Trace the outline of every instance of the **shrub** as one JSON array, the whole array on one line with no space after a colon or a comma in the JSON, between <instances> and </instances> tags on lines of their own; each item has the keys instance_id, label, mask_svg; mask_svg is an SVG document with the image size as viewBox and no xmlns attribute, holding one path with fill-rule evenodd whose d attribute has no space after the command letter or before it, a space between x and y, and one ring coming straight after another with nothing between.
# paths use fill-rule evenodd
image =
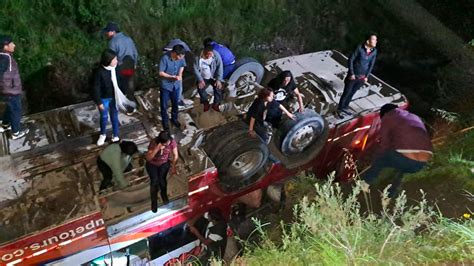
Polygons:
<instances>
[{"instance_id":1,"label":"shrub","mask_svg":"<svg viewBox=\"0 0 474 266\"><path fill-rule=\"evenodd\" d=\"M321 184L314 184L314 197L305 197L294 208L294 222L290 224L281 224L282 235L280 241L270 241L264 230L260 228L259 232L263 238L262 242L247 249L248 253L241 258L242 263L248 265L298 265L321 264L332 265L355 264L400 264L455 262L468 262L474 260L474 222L471 218L464 221L455 221L442 217L429 206L421 190L421 200L416 205L408 206L404 191L391 203L388 197L386 188L381 198L382 209L381 213L375 213L371 211L365 213L361 212L361 204L359 198L367 196L368 190L362 181L357 181L352 192L348 196L344 196L339 185L331 178Z\"/></svg>"}]
</instances>

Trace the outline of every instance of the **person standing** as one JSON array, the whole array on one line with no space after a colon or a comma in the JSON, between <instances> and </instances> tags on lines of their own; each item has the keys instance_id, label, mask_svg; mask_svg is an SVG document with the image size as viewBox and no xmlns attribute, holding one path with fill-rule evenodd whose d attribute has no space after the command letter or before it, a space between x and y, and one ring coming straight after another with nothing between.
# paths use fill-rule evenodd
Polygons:
<instances>
[{"instance_id":1,"label":"person standing","mask_svg":"<svg viewBox=\"0 0 474 266\"><path fill-rule=\"evenodd\" d=\"M110 118L112 125L112 129L113 133L112 142L116 142L119 141L119 129L118 110L126 111L130 108L135 108L135 103L127 99L122 92L124 81L118 73L117 67L117 57L114 51L108 49L103 52L101 59L101 65L97 70L95 74L93 90L93 95L94 101L97 105L100 113L100 135L96 144L100 146L104 144L106 139L106 129L108 118L110 112Z\"/></svg>"},{"instance_id":2,"label":"person standing","mask_svg":"<svg viewBox=\"0 0 474 266\"><path fill-rule=\"evenodd\" d=\"M374 32L367 36L365 43L359 45L351 55L348 61L348 72L344 81L345 83L344 89L338 105L337 112L341 117L343 112L350 116L351 114L348 110L348 106L357 90L366 82L368 81L368 77L370 76L374 66L377 54L376 44L377 46L377 36Z\"/></svg>"},{"instance_id":3,"label":"person standing","mask_svg":"<svg viewBox=\"0 0 474 266\"><path fill-rule=\"evenodd\" d=\"M150 179L150 186L151 208L152 212L157 212L158 205L157 202L157 194L159 190L164 204L167 204L169 201L167 193L167 176L170 169L172 174L177 174L176 165L178 158L178 150L176 141L172 139L168 131L161 131L158 136L150 142L147 153L145 155L147 161L145 167Z\"/></svg>"},{"instance_id":4,"label":"person standing","mask_svg":"<svg viewBox=\"0 0 474 266\"><path fill-rule=\"evenodd\" d=\"M299 105L298 112L304 112L304 107L303 103L302 96L297 87L292 74L290 71L283 71L268 83L268 87L272 89L274 94L275 101L279 102L281 104L287 103L290 98L292 98L294 94L297 98L297 100ZM282 112L278 107L267 114L268 119L273 121L273 120L277 123L281 120Z\"/></svg>"},{"instance_id":5,"label":"person standing","mask_svg":"<svg viewBox=\"0 0 474 266\"><path fill-rule=\"evenodd\" d=\"M426 166L427 162L431 160L433 155L433 149L431 140L422 121L418 116L400 108L396 105L392 104L385 104L380 110L381 123L380 134L380 143L378 151L376 153L376 157L371 167L362 177L368 184L372 184L384 168L393 168L398 170L393 183L389 190L389 196L393 198L397 193L398 186L401 184L402 178L404 173L414 173L419 171Z\"/></svg>"},{"instance_id":6,"label":"person standing","mask_svg":"<svg viewBox=\"0 0 474 266\"><path fill-rule=\"evenodd\" d=\"M184 59L187 63L188 62L192 61L194 57L192 52L190 48L185 42L178 38L178 39L171 39L163 49L164 53L172 51L172 50L175 45L182 45L185 50L185 55ZM182 85L178 94L180 98L179 97L178 105L181 106L186 106L183 95L183 91ZM188 68L188 72L192 71Z\"/></svg>"},{"instance_id":7,"label":"person standing","mask_svg":"<svg viewBox=\"0 0 474 266\"><path fill-rule=\"evenodd\" d=\"M168 101L171 100L172 106L171 119L171 123L178 128L182 127L178 120L178 104L180 97L180 93L182 90L182 77L185 66L186 68L186 63L184 59L185 53L185 48L181 45L175 45L170 53L169 51L163 55L160 61L159 68L159 76L161 77L160 98L160 109L163 127L164 130L169 130L169 118L167 109L168 107Z\"/></svg>"},{"instance_id":8,"label":"person standing","mask_svg":"<svg viewBox=\"0 0 474 266\"><path fill-rule=\"evenodd\" d=\"M194 66L194 72L197 80L198 92L200 96L200 101L204 106L203 112L209 111L210 106L206 89L210 84L213 88L214 94L214 99L212 107L215 111L219 112L219 105L222 100L223 96L222 79L223 81L223 65L222 60L219 54L209 45L207 45L196 59Z\"/></svg>"},{"instance_id":9,"label":"person standing","mask_svg":"<svg viewBox=\"0 0 474 266\"><path fill-rule=\"evenodd\" d=\"M100 185L99 191L108 188L114 179L116 185L120 188L128 187L128 181L124 177L124 172L132 170L131 160L133 155L138 151L137 145L133 142L129 141L123 141L120 143L114 143L108 146L102 151L97 159L97 166L103 177L103 179Z\"/></svg>"},{"instance_id":10,"label":"person standing","mask_svg":"<svg viewBox=\"0 0 474 266\"><path fill-rule=\"evenodd\" d=\"M22 110L21 98L23 91L17 61L12 57L16 46L11 37L6 35L0 37L1 50L0 53L0 91L1 97L6 104L3 116L2 124L0 127L0 133L1 133L11 130L11 139L15 140L23 137L30 131L27 129L22 130L21 122Z\"/></svg>"},{"instance_id":11,"label":"person standing","mask_svg":"<svg viewBox=\"0 0 474 266\"><path fill-rule=\"evenodd\" d=\"M119 72L123 79L126 86L127 96L130 100L134 100L135 82L135 72L138 60L138 53L134 41L127 35L120 31L118 24L113 22L109 22L103 30L106 37L109 41L108 48L116 53L117 55ZM134 114L135 110L134 108L128 110L127 114L129 115Z\"/></svg>"},{"instance_id":12,"label":"person standing","mask_svg":"<svg viewBox=\"0 0 474 266\"><path fill-rule=\"evenodd\" d=\"M219 54L222 60L223 64L223 78L226 79L228 78L235 68L236 58L230 49L226 46L218 43L212 39L210 38L206 38L203 42L204 46L208 46L209 45Z\"/></svg>"}]
</instances>

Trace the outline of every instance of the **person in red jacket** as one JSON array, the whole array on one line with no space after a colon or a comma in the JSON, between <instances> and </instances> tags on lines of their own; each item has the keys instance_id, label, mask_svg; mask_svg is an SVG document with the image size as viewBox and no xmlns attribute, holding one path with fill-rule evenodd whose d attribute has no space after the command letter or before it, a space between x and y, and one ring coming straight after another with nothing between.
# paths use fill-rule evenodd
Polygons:
<instances>
[{"instance_id":1,"label":"person in red jacket","mask_svg":"<svg viewBox=\"0 0 474 266\"><path fill-rule=\"evenodd\" d=\"M408 173L414 173L419 171L426 166L428 161L430 161L433 155L433 149L431 140L422 121L418 116L400 108L396 105L392 104L385 104L380 110L381 123L380 136L380 144L376 158L371 167L362 177L367 183L372 184L378 176L382 169L387 168L393 168L397 170L397 174L389 190L389 196L392 197L396 196L398 187L401 183L403 174Z\"/></svg>"}]
</instances>

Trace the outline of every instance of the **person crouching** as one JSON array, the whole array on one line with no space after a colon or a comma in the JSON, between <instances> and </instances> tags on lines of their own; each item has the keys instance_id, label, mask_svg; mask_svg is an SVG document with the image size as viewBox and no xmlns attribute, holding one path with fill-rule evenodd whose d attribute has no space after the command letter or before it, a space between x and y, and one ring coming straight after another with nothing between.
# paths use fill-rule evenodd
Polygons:
<instances>
[{"instance_id":1,"label":"person crouching","mask_svg":"<svg viewBox=\"0 0 474 266\"><path fill-rule=\"evenodd\" d=\"M124 172L130 171L133 168L131 164L132 157L138 150L137 146L134 142L128 141L123 141L120 143L113 143L105 148L100 154L97 160L97 166L103 177L99 190L103 190L110 187L113 179L115 183L120 189L128 186L128 181L124 177Z\"/></svg>"}]
</instances>

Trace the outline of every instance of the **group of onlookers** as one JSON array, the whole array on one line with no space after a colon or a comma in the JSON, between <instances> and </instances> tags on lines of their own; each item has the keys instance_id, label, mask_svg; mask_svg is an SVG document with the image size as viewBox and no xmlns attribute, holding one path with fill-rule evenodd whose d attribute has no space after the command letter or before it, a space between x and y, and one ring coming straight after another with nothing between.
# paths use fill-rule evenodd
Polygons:
<instances>
[{"instance_id":1,"label":"group of onlookers","mask_svg":"<svg viewBox=\"0 0 474 266\"><path fill-rule=\"evenodd\" d=\"M113 130L112 142L118 141L118 112L123 111L130 115L137 109L133 100L135 73L138 57L137 50L132 39L120 31L116 23L110 22L103 30L105 35L109 40L109 47L103 53L100 67L96 74L94 86L94 98L101 114L100 124L101 132L97 142L98 145L103 145L106 139L105 130L109 112ZM223 81L234 71L236 59L234 55L228 47L219 43L207 37L203 43L203 48L200 55L196 57L193 67L201 102L204 106L204 112L211 108L215 111L220 112L219 106L223 98ZM160 111L163 129L168 131L171 124L177 128L181 127L178 117L179 106L183 104L183 73L186 66L185 54L191 51L188 45L179 39L173 39L163 49L164 53L160 60L158 69L161 80L160 85ZM214 98L212 106L209 102L206 90L208 86L212 86L214 93ZM171 101L171 119L168 113L168 105ZM128 97L123 97L125 93Z\"/></svg>"}]
</instances>

